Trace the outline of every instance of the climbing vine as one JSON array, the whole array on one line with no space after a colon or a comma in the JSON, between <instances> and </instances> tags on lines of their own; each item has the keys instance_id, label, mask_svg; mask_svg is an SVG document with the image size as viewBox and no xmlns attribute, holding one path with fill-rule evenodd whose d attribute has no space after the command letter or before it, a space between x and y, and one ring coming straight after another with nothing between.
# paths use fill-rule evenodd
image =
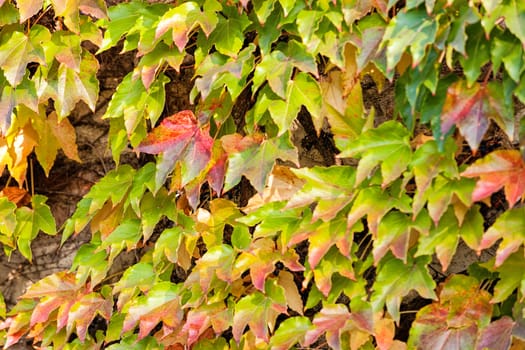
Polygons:
<instances>
[{"instance_id":1,"label":"climbing vine","mask_svg":"<svg viewBox=\"0 0 525 350\"><path fill-rule=\"evenodd\" d=\"M292 348L375 349L505 349L525 343L523 327L525 207L520 204L525 193L525 125L521 118L525 96L525 3L518 0L398 0L304 1L272 0L143 2L134 0L107 7L101 0L0 0L0 167L11 177L0 195L0 241L7 256L16 250L31 261L31 242L39 233L60 234L64 243L88 228L92 240L79 248L70 270L56 273L32 284L10 311L0 302L0 340L6 348L27 337L40 347L132 349L285 349ZM116 166L90 188L66 223L58 229L44 196L24 189L31 154L48 175L60 150L70 159L79 160L75 130L68 117L81 100L94 112L99 106L98 55L114 48L135 55L134 69L120 81L103 116L109 125L109 146ZM302 167L292 137L300 115L308 116L317 134L329 135L335 151L327 166ZM194 109L166 114L166 87L172 76L190 68L194 72L190 96ZM439 280L429 268L434 258L446 274L461 241L478 254L487 248L496 252L491 260L471 264L465 272ZM366 78L379 90L393 85L395 108L384 119L364 101L362 86ZM395 334L403 318L402 301L415 292L426 305L418 309L407 339ZM139 258L119 275L108 273L122 251L134 251ZM493 223L482 214L496 194L506 199ZM131 148L145 160L136 168L121 161L122 154ZM483 144L494 132L507 141L488 151ZM255 193L248 201L240 200L237 192L248 187Z\"/></svg>"}]
</instances>

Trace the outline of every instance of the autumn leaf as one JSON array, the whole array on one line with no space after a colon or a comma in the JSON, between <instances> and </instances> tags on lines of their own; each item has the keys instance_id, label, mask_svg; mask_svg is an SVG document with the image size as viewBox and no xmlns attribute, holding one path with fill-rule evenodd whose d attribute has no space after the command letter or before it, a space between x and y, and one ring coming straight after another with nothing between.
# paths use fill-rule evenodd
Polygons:
<instances>
[{"instance_id":1,"label":"autumn leaf","mask_svg":"<svg viewBox=\"0 0 525 350\"><path fill-rule=\"evenodd\" d=\"M11 186L5 186L0 192L0 197L6 197L10 201L20 207L28 205L31 201L31 196L25 189L17 187Z\"/></svg>"},{"instance_id":2,"label":"autumn leaf","mask_svg":"<svg viewBox=\"0 0 525 350\"><path fill-rule=\"evenodd\" d=\"M504 100L500 85L474 83L472 87L468 87L465 81L462 80L451 85L448 89L441 117L441 129L442 135L447 134L453 125L457 125L461 133L465 138L473 151L476 151L489 126L489 120L494 120L506 133L511 139L514 138L514 127L512 115L512 111L504 105Z\"/></svg>"},{"instance_id":3,"label":"autumn leaf","mask_svg":"<svg viewBox=\"0 0 525 350\"><path fill-rule=\"evenodd\" d=\"M505 196L511 208L522 198L525 193L525 163L519 151L515 150L497 150L478 160L461 173L462 176L472 178L479 177L472 195L472 201L478 201L486 198L503 187L505 192Z\"/></svg>"},{"instance_id":4,"label":"autumn leaf","mask_svg":"<svg viewBox=\"0 0 525 350\"><path fill-rule=\"evenodd\" d=\"M419 311L410 332L408 348L437 349L471 349L475 347L478 330L485 327L490 321L492 313L492 306L490 302L490 295L487 291L479 289L479 282L471 276L455 275L444 283L438 301L426 306Z\"/></svg>"},{"instance_id":5,"label":"autumn leaf","mask_svg":"<svg viewBox=\"0 0 525 350\"><path fill-rule=\"evenodd\" d=\"M298 162L296 149L290 144L288 133L287 133L278 138L266 139L260 134L243 137L237 134L229 135L222 137L222 144L228 155L228 168L226 173L225 186L224 191L227 191L240 182L242 175L246 176L254 187L259 193L263 192L267 182L268 177L274 165L276 159L279 158L284 161L291 161L297 164Z\"/></svg>"},{"instance_id":6,"label":"autumn leaf","mask_svg":"<svg viewBox=\"0 0 525 350\"><path fill-rule=\"evenodd\" d=\"M205 169L209 162L212 154L213 140L206 129L202 129L192 111L182 111L164 119L159 126L155 128L137 148L138 151L151 154L163 154L162 162L159 162L157 166L163 176L157 179L157 186L163 183L168 174L174 167L177 161L181 161L182 175L181 186L183 186L196 177Z\"/></svg>"}]
</instances>

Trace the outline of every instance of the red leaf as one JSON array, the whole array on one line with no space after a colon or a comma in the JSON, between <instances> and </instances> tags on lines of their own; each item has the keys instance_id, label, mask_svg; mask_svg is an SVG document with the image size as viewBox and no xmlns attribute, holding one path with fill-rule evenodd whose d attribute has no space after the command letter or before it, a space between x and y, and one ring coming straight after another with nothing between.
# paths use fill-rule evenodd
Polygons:
<instances>
[{"instance_id":1,"label":"red leaf","mask_svg":"<svg viewBox=\"0 0 525 350\"><path fill-rule=\"evenodd\" d=\"M507 121L507 112L500 100L491 96L498 93L493 86L488 86L485 84L474 83L472 87L468 88L465 81L460 81L451 85L448 89L441 119L442 122L441 127L442 134L446 134L454 124L457 125L462 135L464 136L472 150L476 151L481 141L489 126L489 119L493 119L501 127L505 130L508 135L513 135L512 126Z\"/></svg>"},{"instance_id":2,"label":"red leaf","mask_svg":"<svg viewBox=\"0 0 525 350\"><path fill-rule=\"evenodd\" d=\"M505 191L505 195L510 207L513 207L516 203L525 193L525 163L519 151L515 150L500 150L491 153L485 157L478 160L468 168L461 175L465 177L480 177L472 194L472 200L477 201L485 198L504 187Z\"/></svg>"},{"instance_id":3,"label":"red leaf","mask_svg":"<svg viewBox=\"0 0 525 350\"><path fill-rule=\"evenodd\" d=\"M496 321L491 323L490 325L483 329L476 345L476 350L490 349L493 350L502 350L509 349L511 345L512 333L515 323L509 316L505 316L500 319Z\"/></svg>"},{"instance_id":4,"label":"red leaf","mask_svg":"<svg viewBox=\"0 0 525 350\"><path fill-rule=\"evenodd\" d=\"M321 334L326 333L326 339L329 346L335 349L341 349L341 336L348 321L351 321L351 316L346 306L341 304L337 304L333 305L327 305L314 317L313 322L315 328L306 332L304 346L308 346L318 339Z\"/></svg>"},{"instance_id":5,"label":"red leaf","mask_svg":"<svg viewBox=\"0 0 525 350\"><path fill-rule=\"evenodd\" d=\"M212 153L213 141L208 131L201 128L193 112L186 110L175 114L163 120L159 126L153 129L143 142L138 146L137 150L144 153L155 154L164 153L164 163L173 167L177 161L181 161L182 175L182 187L197 176L205 169L210 161Z\"/></svg>"},{"instance_id":6,"label":"red leaf","mask_svg":"<svg viewBox=\"0 0 525 350\"><path fill-rule=\"evenodd\" d=\"M113 305L111 299L105 299L97 293L90 293L83 296L70 308L67 324L67 328L68 334L72 329L74 323L76 327L76 332L82 343L85 339L88 327L98 313L99 314L108 321L111 317Z\"/></svg>"}]
</instances>

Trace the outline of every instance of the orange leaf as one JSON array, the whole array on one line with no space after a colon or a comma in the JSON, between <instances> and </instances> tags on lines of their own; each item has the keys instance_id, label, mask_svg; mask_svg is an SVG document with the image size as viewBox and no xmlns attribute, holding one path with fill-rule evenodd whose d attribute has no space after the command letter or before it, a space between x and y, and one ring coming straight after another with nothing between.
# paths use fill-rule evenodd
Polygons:
<instances>
[{"instance_id":1,"label":"orange leaf","mask_svg":"<svg viewBox=\"0 0 525 350\"><path fill-rule=\"evenodd\" d=\"M0 193L0 197L7 197L7 199L17 205L17 207L27 206L31 201L31 197L25 189L12 186L5 187Z\"/></svg>"},{"instance_id":2,"label":"orange leaf","mask_svg":"<svg viewBox=\"0 0 525 350\"><path fill-rule=\"evenodd\" d=\"M480 177L472 194L473 201L478 201L488 197L488 196L504 187L505 195L510 207L513 207L516 203L525 193L525 163L519 151L515 150L500 150L491 153L485 157L478 160L468 168L461 175L465 177Z\"/></svg>"}]
</instances>

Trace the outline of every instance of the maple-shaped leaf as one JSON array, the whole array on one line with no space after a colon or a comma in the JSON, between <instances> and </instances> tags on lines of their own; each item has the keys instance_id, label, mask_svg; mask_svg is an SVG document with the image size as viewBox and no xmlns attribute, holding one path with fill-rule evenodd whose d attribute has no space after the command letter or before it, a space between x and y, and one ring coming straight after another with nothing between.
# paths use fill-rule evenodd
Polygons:
<instances>
[{"instance_id":1,"label":"maple-shaped leaf","mask_svg":"<svg viewBox=\"0 0 525 350\"><path fill-rule=\"evenodd\" d=\"M158 127L154 128L144 141L136 149L144 153L157 154L163 153L162 161L158 163L157 167L159 171L157 175L157 187L164 182L168 174L174 167L177 161L181 161L182 175L181 186L185 185L205 169L211 158L213 144L213 140L209 134L208 130L202 129L192 111L182 111L164 119Z\"/></svg>"},{"instance_id":2,"label":"maple-shaped leaf","mask_svg":"<svg viewBox=\"0 0 525 350\"><path fill-rule=\"evenodd\" d=\"M378 268L378 273L374 285L374 290L371 301L375 310L381 310L386 303L387 310L395 321L399 322L400 315L399 310L402 298L409 293L410 290L416 290L423 298L432 299L437 299L434 290L436 286L434 280L426 268L431 259L431 256L424 256L413 259L409 258L406 263L392 256L388 258L384 258Z\"/></svg>"},{"instance_id":3,"label":"maple-shaped leaf","mask_svg":"<svg viewBox=\"0 0 525 350\"><path fill-rule=\"evenodd\" d=\"M0 65L8 82L15 88L21 81L26 71L26 67L29 62L33 62L44 63L44 58L38 55L29 37L21 32L15 31L3 36L3 40L0 41Z\"/></svg>"},{"instance_id":4,"label":"maple-shaped leaf","mask_svg":"<svg viewBox=\"0 0 525 350\"><path fill-rule=\"evenodd\" d=\"M99 83L96 76L99 66L95 56L84 50L80 63L80 68L78 72L68 67L64 64L59 64L57 82L53 84L55 90L52 96L55 100L56 113L60 121L71 113L77 102L81 101L85 102L92 111L95 111L99 88Z\"/></svg>"},{"instance_id":5,"label":"maple-shaped leaf","mask_svg":"<svg viewBox=\"0 0 525 350\"><path fill-rule=\"evenodd\" d=\"M104 298L98 293L93 292L82 296L72 305L69 311L66 330L69 335L72 331L74 325L76 333L81 341L85 340L88 328L91 323L97 314L101 315L104 319L109 320L112 314L113 302L111 298Z\"/></svg>"},{"instance_id":6,"label":"maple-shaped leaf","mask_svg":"<svg viewBox=\"0 0 525 350\"><path fill-rule=\"evenodd\" d=\"M497 248L495 265L500 266L509 256L511 254L517 251L525 241L525 207L518 208L515 208L505 211L485 233L481 241L478 251L488 248L495 244L499 239L504 238Z\"/></svg>"},{"instance_id":7,"label":"maple-shaped leaf","mask_svg":"<svg viewBox=\"0 0 525 350\"><path fill-rule=\"evenodd\" d=\"M273 329L278 315L282 312L282 306L275 302L272 298L265 295L260 292L255 292L255 293L245 296L236 303L233 321L232 330L233 336L236 341L239 341L246 327L249 326L251 330L257 338L267 341L269 340L269 332L268 328Z\"/></svg>"},{"instance_id":8,"label":"maple-shaped leaf","mask_svg":"<svg viewBox=\"0 0 525 350\"><path fill-rule=\"evenodd\" d=\"M229 282L233 281L232 274L232 270L235 257L235 253L229 245L221 244L210 249L200 258L185 282L188 287L195 283L199 284L203 292L207 293L212 286L213 279L216 277L224 281Z\"/></svg>"},{"instance_id":9,"label":"maple-shaped leaf","mask_svg":"<svg viewBox=\"0 0 525 350\"><path fill-rule=\"evenodd\" d=\"M323 219L321 220L328 221L336 217L337 213L352 201L355 195L354 185L355 183L355 171L353 167L347 166L338 166L322 167L316 166L311 168L291 169L294 174L300 179L306 182L303 187L290 198L286 206L288 208L294 208L309 205L317 201L312 220Z\"/></svg>"},{"instance_id":10,"label":"maple-shaped leaf","mask_svg":"<svg viewBox=\"0 0 525 350\"><path fill-rule=\"evenodd\" d=\"M408 348L436 349L440 350L449 349L474 349L479 329L483 328L489 324L492 313L492 305L490 301L490 295L487 291L479 289L479 282L471 276L455 275L446 281L440 293L439 300L423 308L418 312L410 333Z\"/></svg>"},{"instance_id":11,"label":"maple-shaped leaf","mask_svg":"<svg viewBox=\"0 0 525 350\"><path fill-rule=\"evenodd\" d=\"M195 26L199 24L207 36L213 31L218 21L216 13L210 11L204 13L200 10L200 6L194 2L186 2L176 7L172 8L163 15L157 26L155 34L155 38L158 39L169 30L172 29L172 36L173 42L182 53L189 39L189 33Z\"/></svg>"},{"instance_id":12,"label":"maple-shaped leaf","mask_svg":"<svg viewBox=\"0 0 525 350\"><path fill-rule=\"evenodd\" d=\"M228 154L228 168L226 174L224 191L227 191L240 182L242 175L246 176L250 181L252 185L259 193L263 192L267 182L268 177L277 159L285 161L290 161L298 164L297 152L290 142L288 132L278 138L266 139L262 134L256 134L243 137L238 134L228 135L221 138L223 147Z\"/></svg>"},{"instance_id":13,"label":"maple-shaped leaf","mask_svg":"<svg viewBox=\"0 0 525 350\"><path fill-rule=\"evenodd\" d=\"M503 187L505 191L505 195L510 207L513 207L525 193L525 163L519 151L515 150L497 150L478 160L467 168L461 175L465 177L479 177L472 195L472 201L478 201L486 198Z\"/></svg>"},{"instance_id":14,"label":"maple-shaped leaf","mask_svg":"<svg viewBox=\"0 0 525 350\"><path fill-rule=\"evenodd\" d=\"M307 332L313 328L311 322L308 318L301 316L296 316L287 319L281 323L275 333L271 339L270 344L274 350L286 350L292 348L293 345L299 342L301 345Z\"/></svg>"},{"instance_id":15,"label":"maple-shaped leaf","mask_svg":"<svg viewBox=\"0 0 525 350\"><path fill-rule=\"evenodd\" d=\"M324 333L327 343L333 349L342 350L342 335L349 332L352 338L360 333L365 333L367 339L372 330L359 319L361 315L350 313L347 306L342 304L326 304L314 317L312 322L313 326L307 331L303 345L308 346L318 339ZM354 347L350 347L353 349L358 349L361 345Z\"/></svg>"},{"instance_id":16,"label":"maple-shaped leaf","mask_svg":"<svg viewBox=\"0 0 525 350\"><path fill-rule=\"evenodd\" d=\"M347 227L350 228L360 219L366 215L369 229L374 234L376 234L378 226L384 215L394 208L396 208L403 212L410 212L410 198L405 195L401 196L393 195L387 190L383 190L378 186L372 186L361 190L357 196L347 217Z\"/></svg>"},{"instance_id":17,"label":"maple-shaped leaf","mask_svg":"<svg viewBox=\"0 0 525 350\"><path fill-rule=\"evenodd\" d=\"M162 322L173 329L181 323L183 317L183 313L181 305L181 284L176 285L170 282L160 282L153 286L147 295L141 296L132 300L130 304L123 309L126 315L122 327L122 334L135 328L136 324L139 323L139 340L148 335L159 322Z\"/></svg>"},{"instance_id":18,"label":"maple-shaped leaf","mask_svg":"<svg viewBox=\"0 0 525 350\"><path fill-rule=\"evenodd\" d=\"M462 80L449 86L443 108L441 118L441 129L442 135L446 135L453 125L457 126L473 151L476 151L489 126L489 120L494 120L505 132L512 140L514 137L514 123L511 109L504 104L503 92L500 86L492 83L486 84L475 83L468 87L466 81Z\"/></svg>"},{"instance_id":19,"label":"maple-shaped leaf","mask_svg":"<svg viewBox=\"0 0 525 350\"><path fill-rule=\"evenodd\" d=\"M399 177L407 167L412 157L412 153L409 140L410 135L407 129L399 123L394 121L390 121L382 124L377 128L366 131L356 140L347 145L337 157L341 158L359 156L361 157L357 170L355 186L359 185L366 178L367 178L375 167L380 164L383 181L382 185L386 186Z\"/></svg>"},{"instance_id":20,"label":"maple-shaped leaf","mask_svg":"<svg viewBox=\"0 0 525 350\"><path fill-rule=\"evenodd\" d=\"M437 225L433 227L427 235L421 235L419 239L418 249L415 256L424 255L430 255L435 251L438 259L442 266L443 271L447 270L458 246L460 237L474 246L470 248L477 248L481 239L483 232L483 218L478 211L472 210L468 215L465 222L460 226L451 207L443 216Z\"/></svg>"},{"instance_id":21,"label":"maple-shaped leaf","mask_svg":"<svg viewBox=\"0 0 525 350\"><path fill-rule=\"evenodd\" d=\"M522 295L525 291L525 285L523 281L525 278L525 271L522 267L525 265L525 260L523 248L521 248L509 256L500 264L495 266L494 259L492 259L482 265L490 271L498 273L498 280L494 288L494 295L491 301L493 303L498 303L503 302L509 298L509 296L517 291Z\"/></svg>"}]
</instances>

